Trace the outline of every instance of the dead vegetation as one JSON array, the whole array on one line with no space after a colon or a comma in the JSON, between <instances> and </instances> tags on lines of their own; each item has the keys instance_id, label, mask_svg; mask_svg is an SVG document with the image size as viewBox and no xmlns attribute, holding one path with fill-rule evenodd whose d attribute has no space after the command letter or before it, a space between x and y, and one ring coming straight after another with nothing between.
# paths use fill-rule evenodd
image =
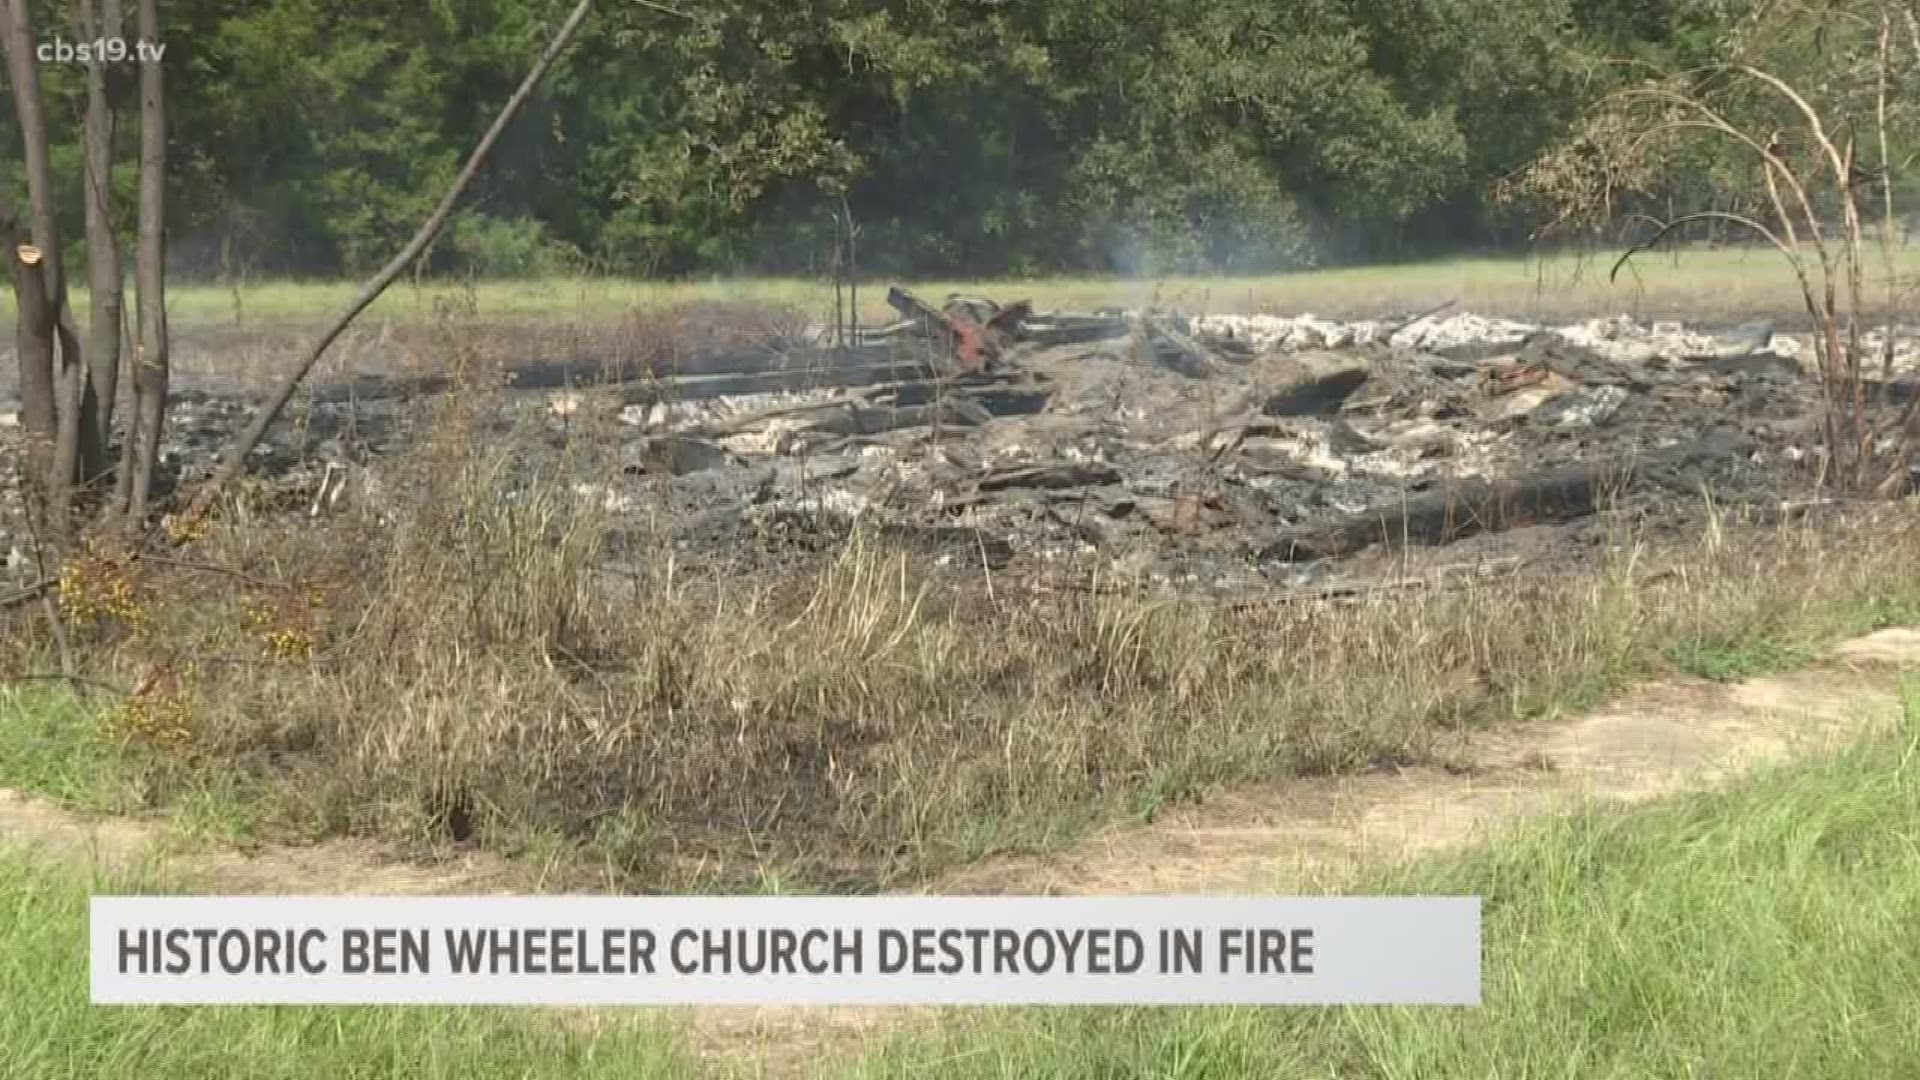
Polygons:
<instances>
[{"instance_id":1,"label":"dead vegetation","mask_svg":"<svg viewBox=\"0 0 1920 1080\"><path fill-rule=\"evenodd\" d=\"M1526 194L1558 213L1542 232L1601 227L1628 206L1653 199L1671 179L1670 162L1706 147L1725 152L1720 179L1722 207L1651 222L1652 234L1613 266L1616 274L1634 254L1698 223L1732 228L1772 249L1791 270L1804 311L1816 329L1811 342L1823 393L1823 438L1828 478L1839 489L1888 496L1908 489L1920 443L1920 401L1892 394L1894 355L1884 328L1897 317L1911 287L1897 275L1896 245L1907 231L1895 203L1914 155L1900 155L1920 131L1913 90L1920 73L1920 19L1911 6L1880 0L1809 4L1789 0L1761 5L1720 32L1706 62L1675 71L1626 65L1638 77L1598 100L1566 143L1517 177L1507 194Z\"/></svg>"},{"instance_id":2,"label":"dead vegetation","mask_svg":"<svg viewBox=\"0 0 1920 1080\"><path fill-rule=\"evenodd\" d=\"M1111 579L1068 589L1015 575L939 568L866 532L784 573L733 577L632 540L613 558L607 512L569 482L603 449L585 428L546 461L489 432L497 391L476 376L474 386L435 400L421 417L426 448L387 476L394 498L360 501L314 523L247 511L248 488L236 486L203 534L167 556L128 561L99 546L72 563L58 590L72 669L131 693L98 697L109 738L130 747L138 798L159 807L209 789L249 791L274 831L474 841L505 852L562 844L632 889L785 886L864 889L909 881L991 851L1050 846L1098 818L1141 813L1234 780L1446 760L1459 726L1580 704L1677 658L1698 667L1886 623L1920 610L1920 532L1906 503L1868 504L1750 526L1723 514L1687 543L1646 546L1619 520L1616 546L1597 575L1466 580L1455 587L1364 592L1358 597L1230 603L1174 598ZM39 671L55 647L46 623L19 607L3 615L6 672Z\"/></svg>"}]
</instances>

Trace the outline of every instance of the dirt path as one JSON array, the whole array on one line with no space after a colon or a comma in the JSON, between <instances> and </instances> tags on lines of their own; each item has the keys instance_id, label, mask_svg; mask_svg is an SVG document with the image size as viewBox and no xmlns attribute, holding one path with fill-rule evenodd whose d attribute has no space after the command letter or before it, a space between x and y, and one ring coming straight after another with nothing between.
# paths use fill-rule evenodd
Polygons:
<instances>
[{"instance_id":1,"label":"dirt path","mask_svg":"<svg viewBox=\"0 0 1920 1080\"><path fill-rule=\"evenodd\" d=\"M1920 672L1920 630L1886 630L1843 644L1818 663L1794 673L1729 684L1677 679L1640 687L1590 715L1465 734L1451 760L1471 764L1455 771L1424 768L1387 774L1295 781L1234 790L1196 806L1168 810L1150 825L1109 830L1063 856L998 860L964 870L925 889L933 894L1111 894L1328 893L1365 865L1472 842L1486 829L1593 800L1627 804L1706 785L1761 764L1843 742L1877 720L1897 715L1901 671ZM852 1053L862 1040L906 1024L967 1024L965 1013L851 1008L838 1010L751 1009L703 1010L692 1022L695 1045L721 1057L755 1056L748 1075L807 1075L807 1052Z\"/></svg>"},{"instance_id":2,"label":"dirt path","mask_svg":"<svg viewBox=\"0 0 1920 1080\"><path fill-rule=\"evenodd\" d=\"M44 847L58 853L92 856L98 864L114 866L152 865L195 882L198 888L232 894L314 893L372 895L440 895L519 891L538 881L538 870L479 853L436 859L397 845L361 840L333 840L311 845L262 845L249 849L209 846L170 834L163 824L146 820L87 816L0 788L0 842Z\"/></svg>"},{"instance_id":3,"label":"dirt path","mask_svg":"<svg viewBox=\"0 0 1920 1080\"><path fill-rule=\"evenodd\" d=\"M1584 716L1469 733L1450 757L1467 765L1454 770L1427 768L1364 776L1296 781L1236 791L1194 807L1174 809L1148 827L1108 832L1065 858L1011 860L961 871L934 891L950 893L1040 892L1053 894L1283 892L1332 886L1356 866L1470 842L1478 830L1593 799L1629 803L1706 785L1731 773L1841 739L1898 708L1898 672L1920 668L1920 632L1894 629L1843 644L1820 663L1797 672L1732 684L1677 679L1636 688L1599 711Z\"/></svg>"},{"instance_id":4,"label":"dirt path","mask_svg":"<svg viewBox=\"0 0 1920 1080\"><path fill-rule=\"evenodd\" d=\"M1196 806L1169 810L1149 825L1112 829L1057 857L993 860L931 884L923 891L942 894L1327 893L1363 865L1471 842L1486 828L1593 799L1629 803L1704 785L1759 764L1842 741L1875 720L1898 714L1900 672L1920 670L1920 630L1888 630L1846 643L1801 672L1731 684L1676 679L1636 689L1589 716L1463 734L1452 756L1462 767L1299 781L1238 789ZM196 847L168 853L165 834L150 823L85 818L0 790L0 841L31 841L119 860L165 853L169 865L226 892L471 893L536 891L544 875L536 868L479 855L425 864L397 847L354 841L242 851ZM964 1016L923 1009L774 1009L684 1010L692 1045L724 1064L767 1075L805 1074L817 1055L850 1049L858 1038L906 1024L967 1022ZM616 1024L637 1013L582 1016L589 1025Z\"/></svg>"}]
</instances>

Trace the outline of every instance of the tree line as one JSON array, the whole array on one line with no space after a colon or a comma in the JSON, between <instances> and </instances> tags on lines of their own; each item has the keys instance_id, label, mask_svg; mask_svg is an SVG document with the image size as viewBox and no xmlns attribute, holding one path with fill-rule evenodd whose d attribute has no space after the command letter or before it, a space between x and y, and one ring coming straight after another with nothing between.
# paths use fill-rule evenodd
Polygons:
<instances>
[{"instance_id":1,"label":"tree line","mask_svg":"<svg viewBox=\"0 0 1920 1080\"><path fill-rule=\"evenodd\" d=\"M597 11L428 257L428 270L514 276L577 269L648 275L819 270L843 209L858 224L860 263L876 272L946 273L1253 271L1512 246L1538 224L1535 210L1489 197L1495 184L1565 132L1598 87L1593 57L1671 57L1712 38L1732 16L1713 0L607 0ZM170 259L181 274L351 274L379 265L407 238L567 4L543 0L165 0L161 14L170 82L169 157ZM69 237L82 234L80 125L54 123L53 160ZM84 67L46 64L46 93L55 121L85 112ZM31 0L42 39L81 40L65 0ZM138 174L130 143L110 180L131 207ZM12 93L0 118L0 146L20 146ZM0 183L24 191L23 165L8 150Z\"/></svg>"}]
</instances>

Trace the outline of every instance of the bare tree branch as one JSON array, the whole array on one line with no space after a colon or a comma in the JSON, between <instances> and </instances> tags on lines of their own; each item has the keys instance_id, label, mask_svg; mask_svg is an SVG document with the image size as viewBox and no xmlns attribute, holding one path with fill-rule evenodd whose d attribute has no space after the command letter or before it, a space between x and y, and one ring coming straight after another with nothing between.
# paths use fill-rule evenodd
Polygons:
<instances>
[{"instance_id":1,"label":"bare tree branch","mask_svg":"<svg viewBox=\"0 0 1920 1080\"><path fill-rule=\"evenodd\" d=\"M652 0L630 0L637 5L658 12L693 21L696 17L689 13Z\"/></svg>"},{"instance_id":2,"label":"bare tree branch","mask_svg":"<svg viewBox=\"0 0 1920 1080\"><path fill-rule=\"evenodd\" d=\"M478 143L463 168L428 219L398 255L379 271L311 345L298 364L285 376L255 415L248 427L230 447L214 476L196 495L187 513L189 521L203 515L221 489L244 470L248 457L264 436L265 432L330 345L364 309L371 305L436 238L458 201L478 173L492 147L566 47L591 10L592 0L580 0Z\"/></svg>"},{"instance_id":3,"label":"bare tree branch","mask_svg":"<svg viewBox=\"0 0 1920 1080\"><path fill-rule=\"evenodd\" d=\"M1888 408L1887 394L1871 389L1863 369L1869 297L1867 218L1880 217L1879 253L1889 281L1884 300L1890 313L1899 292L1893 270L1895 162L1890 149L1913 138L1911 89L1920 70L1920 17L1912 0L1859 0L1814 4L1785 1L1753 4L1714 46L1722 54L1716 63L1665 72L1600 97L1574 138L1538 160L1517 186L1545 197L1561 211L1560 220L1609 215L1618 196L1655 194L1663 177L1661 157L1671 138L1705 135L1742 145L1758 159L1749 184L1724 206L1680 216L1622 254L1609 275L1610 281L1638 255L1694 220L1727 223L1765 240L1790 266L1815 329L1814 346L1823 398L1820 418L1833 481L1855 492L1893 495L1910 485L1909 465L1920 450L1920 399L1902 409ZM1863 177L1882 186L1877 207L1862 207ZM1788 78L1770 57L1784 57L1797 73ZM1913 56L1906 56L1906 40L1895 50L1896 27L1911 41ZM1890 382L1889 359L1883 351L1880 378Z\"/></svg>"},{"instance_id":4,"label":"bare tree branch","mask_svg":"<svg viewBox=\"0 0 1920 1080\"><path fill-rule=\"evenodd\" d=\"M1693 222L1703 220L1722 220L1748 228L1764 238L1798 267L1798 261L1791 250L1781 238L1758 221L1746 216L1724 211L1703 211L1683 216L1662 225L1653 237L1631 247L1616 260L1608 276L1609 284L1615 279L1620 269L1637 254L1654 247L1671 232Z\"/></svg>"}]
</instances>

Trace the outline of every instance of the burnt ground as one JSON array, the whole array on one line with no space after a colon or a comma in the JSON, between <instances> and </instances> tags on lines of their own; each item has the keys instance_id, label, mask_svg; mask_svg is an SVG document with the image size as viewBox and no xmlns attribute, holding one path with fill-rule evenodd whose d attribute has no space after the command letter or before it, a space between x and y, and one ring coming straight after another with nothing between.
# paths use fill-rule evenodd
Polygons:
<instances>
[{"instance_id":1,"label":"burnt ground","mask_svg":"<svg viewBox=\"0 0 1920 1080\"><path fill-rule=\"evenodd\" d=\"M1818 471L1817 385L1804 368L1805 341L1765 323L1711 333L1615 318L1551 328L1454 313L1397 324L1264 316L1189 318L1113 313L1030 317L1011 346L983 370L957 374L948 352L911 322L869 332L859 348L827 348L803 327L777 319L545 331L452 323L354 338L272 432L255 470L289 514L317 515L349 498L398 499L395 464L418 436L411 417L461 380L448 368L506 367L493 433L519 439L521 479L560 478L611 515L611 543L658 544L662 521L679 558L770 570L832 547L859 521L930 553L935 564L1043 577L1060 569L1150 580L1184 591L1328 590L1437 571L1569 571L1595 558L1623 520L1655 533L1694 521L1704 500L1776 510L1811 496ZM209 339L180 374L165 454L170 487L199 481L248 417L256 378L245 365L213 363L223 346ZM1 549L26 574L17 497L9 497ZM251 337L225 344L248 355L281 349Z\"/></svg>"}]
</instances>

